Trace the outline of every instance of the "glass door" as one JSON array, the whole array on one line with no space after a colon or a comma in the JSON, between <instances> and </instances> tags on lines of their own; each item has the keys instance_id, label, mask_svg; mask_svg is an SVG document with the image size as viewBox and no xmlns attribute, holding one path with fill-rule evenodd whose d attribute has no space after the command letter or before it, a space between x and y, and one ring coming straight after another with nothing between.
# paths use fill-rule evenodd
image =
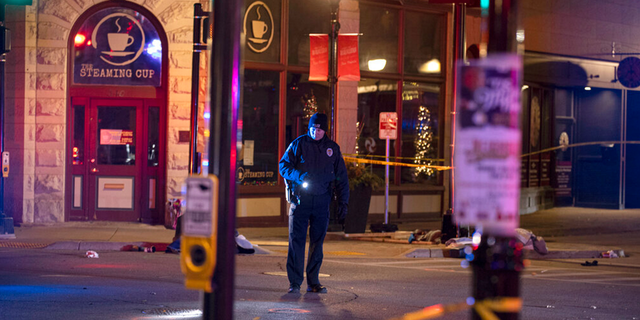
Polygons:
<instances>
[{"instance_id":1,"label":"glass door","mask_svg":"<svg viewBox=\"0 0 640 320\"><path fill-rule=\"evenodd\" d=\"M140 221L141 177L141 165L146 158L143 152L146 146L142 144L142 121L143 116L142 101L138 100L92 100L90 106L88 159L87 168L88 199L89 219L94 220L129 221Z\"/></svg>"}]
</instances>

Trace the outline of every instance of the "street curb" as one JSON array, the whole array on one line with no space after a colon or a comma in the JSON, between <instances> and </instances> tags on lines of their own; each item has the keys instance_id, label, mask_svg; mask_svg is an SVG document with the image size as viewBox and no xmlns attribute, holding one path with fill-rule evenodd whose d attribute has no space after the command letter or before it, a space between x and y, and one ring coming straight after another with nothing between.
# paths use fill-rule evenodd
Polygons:
<instances>
[{"instance_id":1,"label":"street curb","mask_svg":"<svg viewBox=\"0 0 640 320\"><path fill-rule=\"evenodd\" d=\"M524 250L524 258L532 260L559 259L598 259L603 258L602 252L613 251L620 257L625 257L624 250L584 250L580 251L576 250L550 250L547 255L542 255L533 250ZM405 257L412 258L440 258L444 257L455 258L465 258L464 249L445 249L420 248L418 249L414 249L404 255Z\"/></svg>"},{"instance_id":2,"label":"street curb","mask_svg":"<svg viewBox=\"0 0 640 320\"><path fill-rule=\"evenodd\" d=\"M61 242L56 242L44 248L44 249L55 250L87 250L116 251L120 251L124 246L129 245L133 245L141 247L146 242L89 242L67 241L63 241Z\"/></svg>"}]
</instances>

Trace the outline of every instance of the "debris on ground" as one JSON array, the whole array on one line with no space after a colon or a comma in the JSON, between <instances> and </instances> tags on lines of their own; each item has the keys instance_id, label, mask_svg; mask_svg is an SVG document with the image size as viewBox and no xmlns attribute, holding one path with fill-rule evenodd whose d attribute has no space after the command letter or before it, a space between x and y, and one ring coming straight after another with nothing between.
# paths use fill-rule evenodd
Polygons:
<instances>
[{"instance_id":1,"label":"debris on ground","mask_svg":"<svg viewBox=\"0 0 640 320\"><path fill-rule=\"evenodd\" d=\"M538 254L544 255L548 253L548 249L545 241L542 237L538 237L531 231L526 229L520 228L515 228L516 234L515 239L523 244L523 249L528 250L535 250Z\"/></svg>"},{"instance_id":2,"label":"debris on ground","mask_svg":"<svg viewBox=\"0 0 640 320\"><path fill-rule=\"evenodd\" d=\"M85 257L90 258L99 258L99 256L97 252L89 250L85 253Z\"/></svg>"},{"instance_id":3,"label":"debris on ground","mask_svg":"<svg viewBox=\"0 0 640 320\"><path fill-rule=\"evenodd\" d=\"M596 266L598 265L598 261L596 260L591 261L593 262L585 261L585 263L580 264L583 266Z\"/></svg>"},{"instance_id":4,"label":"debris on ground","mask_svg":"<svg viewBox=\"0 0 640 320\"><path fill-rule=\"evenodd\" d=\"M412 243L414 241L425 241L430 242L436 244L440 244L441 242L442 232L439 230L433 230L427 231L419 229L416 229L410 236L408 240L409 243Z\"/></svg>"},{"instance_id":5,"label":"debris on ground","mask_svg":"<svg viewBox=\"0 0 640 320\"><path fill-rule=\"evenodd\" d=\"M150 246L144 246L130 245L126 245L121 248L121 251L134 251L151 253L155 253L156 251L156 247L152 245Z\"/></svg>"},{"instance_id":6,"label":"debris on ground","mask_svg":"<svg viewBox=\"0 0 640 320\"><path fill-rule=\"evenodd\" d=\"M610 251L603 252L601 253L601 257L604 258L619 258L619 255L613 250L608 250Z\"/></svg>"}]
</instances>

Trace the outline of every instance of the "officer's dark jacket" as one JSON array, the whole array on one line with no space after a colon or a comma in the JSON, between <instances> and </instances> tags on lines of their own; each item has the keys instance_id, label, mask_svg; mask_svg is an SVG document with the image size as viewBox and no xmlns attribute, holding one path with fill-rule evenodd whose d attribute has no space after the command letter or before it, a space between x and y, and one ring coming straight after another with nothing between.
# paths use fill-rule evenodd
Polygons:
<instances>
[{"instance_id":1,"label":"officer's dark jacket","mask_svg":"<svg viewBox=\"0 0 640 320\"><path fill-rule=\"evenodd\" d=\"M338 200L339 203L348 203L349 193L348 177L345 164L339 146L325 135L321 140L316 141L307 134L305 134L294 140L289 146L282 157L279 163L279 171L283 178L287 180L289 187L293 189L294 194L298 195L306 193L316 195L324 194L330 190L332 181L335 181ZM308 182L308 187L303 189L300 185L303 183L302 178L306 172L305 182Z\"/></svg>"}]
</instances>

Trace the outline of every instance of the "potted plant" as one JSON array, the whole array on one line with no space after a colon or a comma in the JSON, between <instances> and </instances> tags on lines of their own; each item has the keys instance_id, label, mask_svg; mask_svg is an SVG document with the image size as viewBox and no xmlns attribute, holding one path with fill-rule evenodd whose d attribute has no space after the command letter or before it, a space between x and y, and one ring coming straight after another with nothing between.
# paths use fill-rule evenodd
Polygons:
<instances>
[{"instance_id":1,"label":"potted plant","mask_svg":"<svg viewBox=\"0 0 640 320\"><path fill-rule=\"evenodd\" d=\"M365 233L372 191L372 190L380 187L384 184L384 180L378 176L371 172L370 168L362 164L347 162L346 166L349 179L350 192L348 213L344 223L344 229L345 233Z\"/></svg>"}]
</instances>

